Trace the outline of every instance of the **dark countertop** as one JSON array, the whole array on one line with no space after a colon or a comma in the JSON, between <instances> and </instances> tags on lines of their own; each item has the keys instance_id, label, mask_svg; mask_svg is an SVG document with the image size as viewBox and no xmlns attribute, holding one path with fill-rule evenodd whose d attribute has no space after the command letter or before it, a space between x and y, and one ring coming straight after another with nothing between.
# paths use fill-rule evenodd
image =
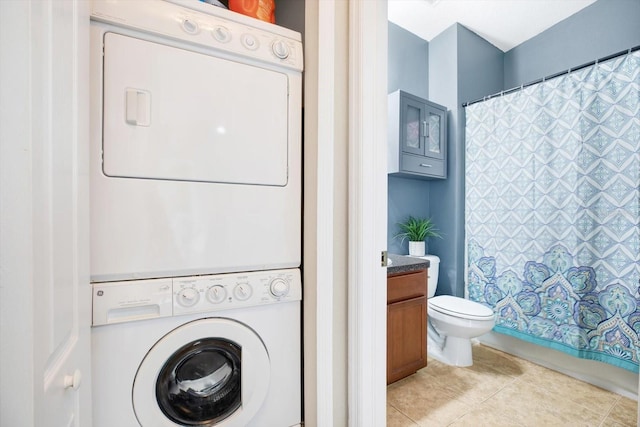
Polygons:
<instances>
[{"instance_id":1,"label":"dark countertop","mask_svg":"<svg viewBox=\"0 0 640 427\"><path fill-rule=\"evenodd\" d=\"M388 254L388 259L391 260L391 264L387 268L387 274L393 274L414 271L429 268L430 264L429 260L417 258L404 255Z\"/></svg>"}]
</instances>

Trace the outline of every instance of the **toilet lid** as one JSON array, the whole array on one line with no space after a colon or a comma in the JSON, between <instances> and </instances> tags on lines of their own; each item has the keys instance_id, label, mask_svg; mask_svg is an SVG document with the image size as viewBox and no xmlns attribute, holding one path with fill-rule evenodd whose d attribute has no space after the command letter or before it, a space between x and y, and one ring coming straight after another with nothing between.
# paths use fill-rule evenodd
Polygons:
<instances>
[{"instance_id":1,"label":"toilet lid","mask_svg":"<svg viewBox=\"0 0 640 427\"><path fill-rule=\"evenodd\" d=\"M492 319L494 315L493 311L489 308L477 302L471 301L463 298L446 295L442 295L428 299L428 304L429 308L445 314L461 318L470 319Z\"/></svg>"}]
</instances>

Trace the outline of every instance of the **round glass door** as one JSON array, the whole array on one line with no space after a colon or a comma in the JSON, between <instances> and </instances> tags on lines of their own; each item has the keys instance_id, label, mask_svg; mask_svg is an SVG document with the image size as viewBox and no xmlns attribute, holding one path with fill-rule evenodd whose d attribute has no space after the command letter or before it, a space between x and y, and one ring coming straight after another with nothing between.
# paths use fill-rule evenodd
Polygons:
<instances>
[{"instance_id":1,"label":"round glass door","mask_svg":"<svg viewBox=\"0 0 640 427\"><path fill-rule=\"evenodd\" d=\"M214 425L234 413L241 406L241 347L231 341L215 338L207 338L189 343L178 350L169 358L160 371L156 384L156 397L159 407L166 416L177 424L188 426Z\"/></svg>"},{"instance_id":2,"label":"round glass door","mask_svg":"<svg viewBox=\"0 0 640 427\"><path fill-rule=\"evenodd\" d=\"M174 329L161 338L149 351L138 368L133 385L132 398L135 415L140 425L156 427L196 426L241 427L251 424L266 398L271 377L271 369L268 352L259 336L249 327L232 319L222 318L203 318L186 323Z\"/></svg>"}]
</instances>

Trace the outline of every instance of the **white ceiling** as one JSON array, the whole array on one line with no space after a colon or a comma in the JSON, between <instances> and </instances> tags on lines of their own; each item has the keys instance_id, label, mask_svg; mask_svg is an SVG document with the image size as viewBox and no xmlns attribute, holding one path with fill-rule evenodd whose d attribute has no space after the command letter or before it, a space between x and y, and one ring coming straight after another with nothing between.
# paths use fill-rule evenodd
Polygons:
<instances>
[{"instance_id":1,"label":"white ceiling","mask_svg":"<svg viewBox=\"0 0 640 427\"><path fill-rule=\"evenodd\" d=\"M505 52L540 33L596 1L597 0L388 0L388 18L392 22L424 39L429 41L456 22L463 25Z\"/></svg>"}]
</instances>

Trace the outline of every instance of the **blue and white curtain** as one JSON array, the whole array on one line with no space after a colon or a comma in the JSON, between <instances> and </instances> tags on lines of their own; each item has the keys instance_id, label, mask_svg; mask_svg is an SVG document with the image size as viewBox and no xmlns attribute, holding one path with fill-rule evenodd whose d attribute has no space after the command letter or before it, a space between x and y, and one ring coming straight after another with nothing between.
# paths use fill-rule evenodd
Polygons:
<instances>
[{"instance_id":1,"label":"blue and white curtain","mask_svg":"<svg viewBox=\"0 0 640 427\"><path fill-rule=\"evenodd\" d=\"M492 308L496 314L496 331L584 358L602 361L633 371L638 372L640 317L640 52L636 51L508 94L466 107L466 202L467 282L469 297Z\"/></svg>"}]
</instances>

